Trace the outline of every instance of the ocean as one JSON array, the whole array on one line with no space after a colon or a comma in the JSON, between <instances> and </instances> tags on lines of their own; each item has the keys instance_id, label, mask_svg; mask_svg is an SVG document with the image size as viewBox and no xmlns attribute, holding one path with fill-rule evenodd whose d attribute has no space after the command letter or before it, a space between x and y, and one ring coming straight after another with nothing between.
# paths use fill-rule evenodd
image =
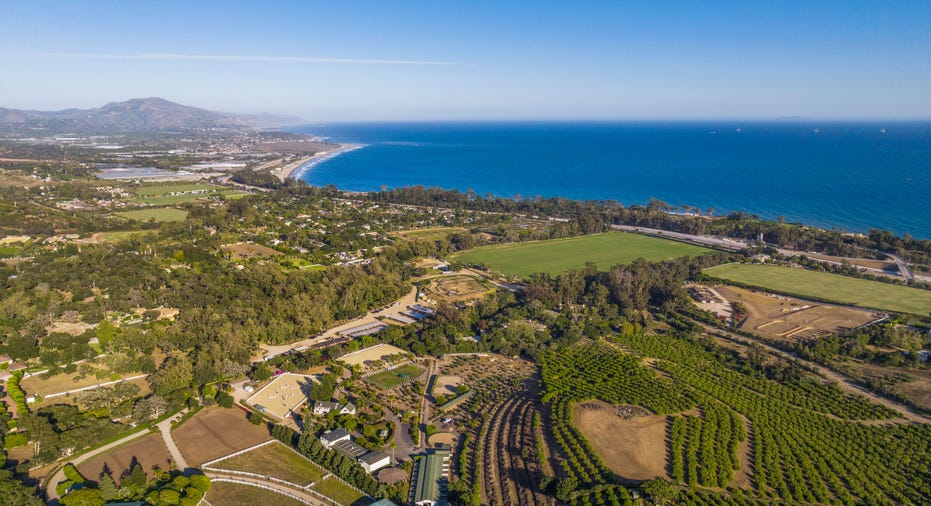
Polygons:
<instances>
[{"instance_id":1,"label":"ocean","mask_svg":"<svg viewBox=\"0 0 931 506\"><path fill-rule=\"evenodd\" d=\"M334 185L343 190L366 191L413 185L448 188L507 197L559 196L574 199L612 199L626 205L645 204L653 197L675 206L687 205L705 210L713 207L715 216L739 210L772 220L782 216L786 221L864 233L874 228L931 239L931 122L840 123L832 122L533 122L378 123L306 125L292 130L326 137L333 142L365 145L307 168L298 176L312 185Z\"/></svg>"}]
</instances>

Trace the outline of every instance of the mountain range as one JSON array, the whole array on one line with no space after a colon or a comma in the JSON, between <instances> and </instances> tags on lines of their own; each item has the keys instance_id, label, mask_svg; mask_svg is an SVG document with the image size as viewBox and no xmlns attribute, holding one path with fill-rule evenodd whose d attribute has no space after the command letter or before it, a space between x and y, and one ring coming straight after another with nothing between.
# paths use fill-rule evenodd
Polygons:
<instances>
[{"instance_id":1,"label":"mountain range","mask_svg":"<svg viewBox=\"0 0 931 506\"><path fill-rule=\"evenodd\" d=\"M174 132L183 131L245 131L301 123L301 119L296 117L264 114L258 115L245 115L224 113L178 104L159 97L131 99L123 102L113 102L94 109L67 109L59 111L40 111L9 109L0 107L0 131L45 131L49 133L72 133L97 134Z\"/></svg>"}]
</instances>

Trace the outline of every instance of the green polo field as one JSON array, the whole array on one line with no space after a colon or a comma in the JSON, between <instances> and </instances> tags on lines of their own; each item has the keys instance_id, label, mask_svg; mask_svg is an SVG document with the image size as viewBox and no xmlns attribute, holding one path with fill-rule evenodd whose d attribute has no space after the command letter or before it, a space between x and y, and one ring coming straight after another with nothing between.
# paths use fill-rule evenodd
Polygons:
<instances>
[{"instance_id":1,"label":"green polo field","mask_svg":"<svg viewBox=\"0 0 931 506\"><path fill-rule=\"evenodd\" d=\"M483 264L494 270L507 274L525 277L538 272L557 274L570 269L583 268L586 262L593 262L600 269L607 269L613 265L629 263L639 258L651 261L660 261L686 256L695 256L703 254L711 250L702 247L675 241L631 233L610 232L600 234L571 238L499 245L485 246L466 251L453 257L457 262Z\"/></svg>"},{"instance_id":2,"label":"green polo field","mask_svg":"<svg viewBox=\"0 0 931 506\"><path fill-rule=\"evenodd\" d=\"M931 291L817 271L768 265L750 264L727 264L706 269L704 273L713 277L802 297L810 297L850 305L883 310L924 315L931 313Z\"/></svg>"}]
</instances>

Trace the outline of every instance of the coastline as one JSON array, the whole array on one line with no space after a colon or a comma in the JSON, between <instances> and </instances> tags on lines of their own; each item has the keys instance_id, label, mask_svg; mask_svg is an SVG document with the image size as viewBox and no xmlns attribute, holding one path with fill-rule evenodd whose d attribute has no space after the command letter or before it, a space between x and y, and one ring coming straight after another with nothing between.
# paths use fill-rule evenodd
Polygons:
<instances>
[{"instance_id":1,"label":"coastline","mask_svg":"<svg viewBox=\"0 0 931 506\"><path fill-rule=\"evenodd\" d=\"M277 175L283 182L287 179L299 179L304 172L323 162L331 159L351 151L363 148L365 144L339 144L337 148L326 152L316 153L312 156L303 158L296 162L288 165L279 170Z\"/></svg>"}]
</instances>

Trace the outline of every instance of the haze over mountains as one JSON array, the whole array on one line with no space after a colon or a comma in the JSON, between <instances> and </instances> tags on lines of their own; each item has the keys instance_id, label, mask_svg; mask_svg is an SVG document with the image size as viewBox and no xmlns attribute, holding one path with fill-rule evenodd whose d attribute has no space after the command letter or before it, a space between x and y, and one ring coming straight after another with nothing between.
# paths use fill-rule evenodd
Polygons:
<instances>
[{"instance_id":1,"label":"haze over mountains","mask_svg":"<svg viewBox=\"0 0 931 506\"><path fill-rule=\"evenodd\" d=\"M37 111L0 108L0 132L86 133L112 134L117 133L141 133L202 130L244 131L300 123L301 119L296 117L266 114L246 115L223 113L179 104L161 98L153 97L109 103L99 108L87 109L67 109L59 111Z\"/></svg>"}]
</instances>

